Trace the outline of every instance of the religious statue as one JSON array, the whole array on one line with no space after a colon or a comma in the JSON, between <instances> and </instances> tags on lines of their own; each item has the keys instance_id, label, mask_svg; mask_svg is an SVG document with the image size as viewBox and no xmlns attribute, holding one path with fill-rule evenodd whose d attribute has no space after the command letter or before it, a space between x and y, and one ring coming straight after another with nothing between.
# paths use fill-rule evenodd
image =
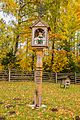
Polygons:
<instances>
[{"instance_id":1,"label":"religious statue","mask_svg":"<svg viewBox=\"0 0 80 120\"><path fill-rule=\"evenodd\" d=\"M39 32L37 37L34 38L34 43L39 45L40 44L45 44L45 39L42 33L43 32Z\"/></svg>"}]
</instances>

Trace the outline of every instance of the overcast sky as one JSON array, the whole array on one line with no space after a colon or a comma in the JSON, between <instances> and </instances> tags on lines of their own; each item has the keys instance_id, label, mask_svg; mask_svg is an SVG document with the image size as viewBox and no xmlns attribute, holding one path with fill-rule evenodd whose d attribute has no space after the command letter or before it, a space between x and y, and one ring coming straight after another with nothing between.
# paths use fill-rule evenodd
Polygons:
<instances>
[{"instance_id":1,"label":"overcast sky","mask_svg":"<svg viewBox=\"0 0 80 120\"><path fill-rule=\"evenodd\" d=\"M11 15L12 14L8 15L6 14L8 13L3 13L3 11L0 11L0 19L2 19L3 17L3 19L6 23L7 24L11 24L11 20L12 21L16 22L16 18Z\"/></svg>"}]
</instances>

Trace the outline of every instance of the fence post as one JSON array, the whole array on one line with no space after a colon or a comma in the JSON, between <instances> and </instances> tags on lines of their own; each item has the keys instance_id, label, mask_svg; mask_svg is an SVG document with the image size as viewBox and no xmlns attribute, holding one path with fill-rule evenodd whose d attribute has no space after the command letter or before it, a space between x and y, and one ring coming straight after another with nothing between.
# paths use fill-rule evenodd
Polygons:
<instances>
[{"instance_id":1,"label":"fence post","mask_svg":"<svg viewBox=\"0 0 80 120\"><path fill-rule=\"evenodd\" d=\"M10 81L11 71L9 67L9 83Z\"/></svg>"},{"instance_id":2,"label":"fence post","mask_svg":"<svg viewBox=\"0 0 80 120\"><path fill-rule=\"evenodd\" d=\"M57 73L55 73L55 74L56 84L57 82Z\"/></svg>"},{"instance_id":3,"label":"fence post","mask_svg":"<svg viewBox=\"0 0 80 120\"><path fill-rule=\"evenodd\" d=\"M76 83L76 71L75 73L75 85Z\"/></svg>"},{"instance_id":4,"label":"fence post","mask_svg":"<svg viewBox=\"0 0 80 120\"><path fill-rule=\"evenodd\" d=\"M51 72L49 72L49 79L51 82Z\"/></svg>"}]
</instances>

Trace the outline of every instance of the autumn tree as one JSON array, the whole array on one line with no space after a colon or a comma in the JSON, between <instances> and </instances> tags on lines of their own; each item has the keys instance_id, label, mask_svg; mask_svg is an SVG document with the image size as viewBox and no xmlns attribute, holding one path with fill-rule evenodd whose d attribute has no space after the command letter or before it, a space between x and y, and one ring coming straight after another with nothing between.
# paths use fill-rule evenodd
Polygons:
<instances>
[{"instance_id":1,"label":"autumn tree","mask_svg":"<svg viewBox=\"0 0 80 120\"><path fill-rule=\"evenodd\" d=\"M0 67L1 65L1 61L2 61L5 56L6 58L6 55L12 47L13 50L13 34L12 27L5 24L5 22L2 18L0 21L0 39L1 37L0 42Z\"/></svg>"},{"instance_id":2,"label":"autumn tree","mask_svg":"<svg viewBox=\"0 0 80 120\"><path fill-rule=\"evenodd\" d=\"M48 64L45 65L47 66L51 69L49 70L53 69L53 64L55 64L55 60L56 53L54 52L54 48L58 50L63 50L67 51L67 57L70 61L72 57L69 56L69 52L72 50L73 50L75 44L74 39L75 33L75 29L79 28L78 23L79 25L79 19L75 15L79 16L79 11L77 7L75 6L78 5L79 1L76 1L76 5L75 3L73 0L72 1L70 0L65 1L63 0L62 1L58 0L45 0L47 1L41 0L18 0L1 0L3 4L2 11L6 12L8 15L12 15L12 17L15 17L16 21L15 23L13 20L11 26L8 26L8 31L10 34L9 34L7 39L5 40L8 40L11 46L10 45L10 49L13 48L13 52L17 57L21 58L20 64L22 69L28 69L28 67L31 71L31 68L34 69L33 67L34 65L35 59L35 52L32 50L30 42L31 42L31 31L29 28L33 21L37 19L38 17L42 17L43 20L47 21L51 29L51 30L49 34L49 51L48 56L44 56L44 58L43 62ZM50 60L48 61L50 62L46 62L46 59ZM5 38L4 36L3 40L4 42L4 38ZM4 30L6 31L5 28ZM76 20L78 19L78 21ZM9 35L11 34L11 36ZM71 54L72 56L72 53Z\"/></svg>"},{"instance_id":3,"label":"autumn tree","mask_svg":"<svg viewBox=\"0 0 80 120\"><path fill-rule=\"evenodd\" d=\"M32 8L34 9L34 8L33 4L32 6L33 7L28 7L32 5L30 4L32 4L34 3L29 1L23 0L17 1L11 0L13 1L2 0L3 4L4 2L5 8L3 5L3 11L10 15L10 14L14 17L16 18L16 22L13 21L13 25L12 26L14 35L13 36L14 41L13 46L13 53L17 56L18 54L18 57L24 56L25 54L26 58L26 63L28 62L27 59L27 54L29 54L28 51L29 49L28 48L30 45L31 34L29 33L31 32L29 28L31 23L34 18L35 17L30 17L31 15L29 14L32 14ZM23 52L22 52L21 43L23 47L24 47ZM20 63L22 63L22 62L24 58L25 57L23 57ZM21 55L22 54L24 55Z\"/></svg>"}]
</instances>

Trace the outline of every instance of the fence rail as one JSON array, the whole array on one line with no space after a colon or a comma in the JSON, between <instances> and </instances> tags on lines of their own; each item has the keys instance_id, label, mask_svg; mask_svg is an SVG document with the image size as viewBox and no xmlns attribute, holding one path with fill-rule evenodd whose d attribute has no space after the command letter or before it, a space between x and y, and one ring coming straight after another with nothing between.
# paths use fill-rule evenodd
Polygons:
<instances>
[{"instance_id":1,"label":"fence rail","mask_svg":"<svg viewBox=\"0 0 80 120\"><path fill-rule=\"evenodd\" d=\"M0 81L21 81L34 80L34 71L30 72L25 71L21 70L12 70L10 71L6 70L2 70L4 71L0 71ZM50 81L55 83L59 83L61 80L62 76L69 76L71 81L71 83L73 83L80 84L80 73L60 73L46 72L43 71L43 77L42 75L43 81Z\"/></svg>"},{"instance_id":2,"label":"fence rail","mask_svg":"<svg viewBox=\"0 0 80 120\"><path fill-rule=\"evenodd\" d=\"M0 71L0 80L8 80L8 70L2 70L4 71Z\"/></svg>"}]
</instances>

